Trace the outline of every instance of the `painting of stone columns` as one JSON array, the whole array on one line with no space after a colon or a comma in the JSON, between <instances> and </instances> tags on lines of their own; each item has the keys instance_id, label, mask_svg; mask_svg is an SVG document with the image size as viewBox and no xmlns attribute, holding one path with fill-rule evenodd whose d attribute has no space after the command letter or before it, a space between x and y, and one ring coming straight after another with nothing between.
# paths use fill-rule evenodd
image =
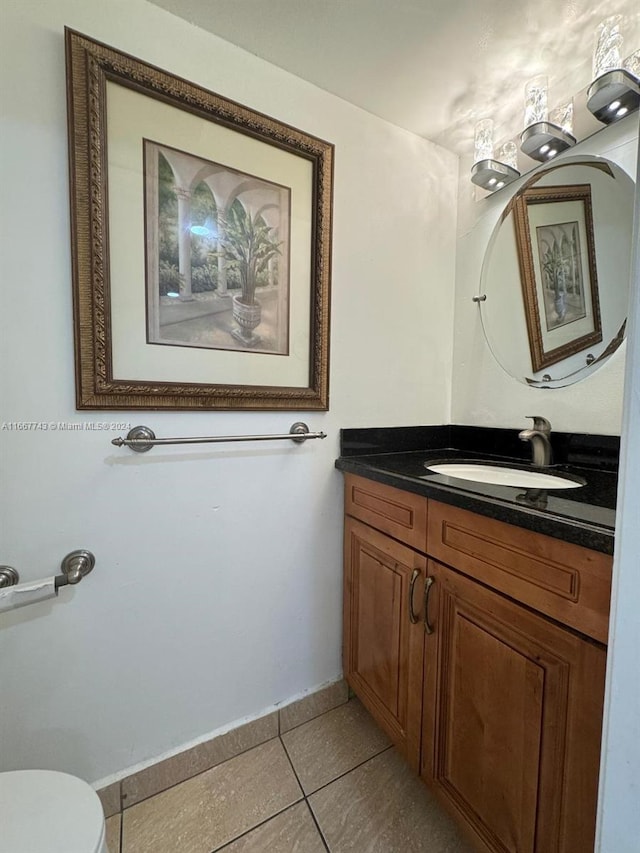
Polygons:
<instances>
[{"instance_id":1,"label":"painting of stone columns","mask_svg":"<svg viewBox=\"0 0 640 853\"><path fill-rule=\"evenodd\" d=\"M580 243L579 225L577 221L540 226L536 228L539 263L542 272L544 317L548 331L581 319L586 318L586 306L584 280L582 265L582 251Z\"/></svg>"},{"instance_id":2,"label":"painting of stone columns","mask_svg":"<svg viewBox=\"0 0 640 853\"><path fill-rule=\"evenodd\" d=\"M144 139L145 245L148 343L287 355L289 351L289 309L290 189L182 151Z\"/></svg>"}]
</instances>

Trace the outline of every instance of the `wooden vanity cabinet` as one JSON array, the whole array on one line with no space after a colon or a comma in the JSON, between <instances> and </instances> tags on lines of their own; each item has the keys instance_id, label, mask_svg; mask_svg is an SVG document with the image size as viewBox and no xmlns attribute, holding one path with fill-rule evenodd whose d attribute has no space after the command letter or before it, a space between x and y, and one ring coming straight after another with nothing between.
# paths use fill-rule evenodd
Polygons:
<instances>
[{"instance_id":1,"label":"wooden vanity cabinet","mask_svg":"<svg viewBox=\"0 0 640 853\"><path fill-rule=\"evenodd\" d=\"M603 703L611 557L352 475L346 475L345 510L344 671L352 688L482 853L589 853L593 851Z\"/></svg>"},{"instance_id":2,"label":"wooden vanity cabinet","mask_svg":"<svg viewBox=\"0 0 640 853\"><path fill-rule=\"evenodd\" d=\"M347 517L345 524L344 585L344 618L343 667L346 679L365 706L393 741L415 771L419 773L423 674L424 630L421 617L427 558L385 534L351 517ZM404 504L385 503L385 498L378 491L376 509L396 515ZM408 509L402 517L407 519L414 510Z\"/></svg>"},{"instance_id":3,"label":"wooden vanity cabinet","mask_svg":"<svg viewBox=\"0 0 640 853\"><path fill-rule=\"evenodd\" d=\"M432 581L428 618L434 632L426 642L421 775L440 799L476 837L476 845L480 850L504 853L588 853L593 852L606 654L604 648L431 559L427 572Z\"/></svg>"}]
</instances>

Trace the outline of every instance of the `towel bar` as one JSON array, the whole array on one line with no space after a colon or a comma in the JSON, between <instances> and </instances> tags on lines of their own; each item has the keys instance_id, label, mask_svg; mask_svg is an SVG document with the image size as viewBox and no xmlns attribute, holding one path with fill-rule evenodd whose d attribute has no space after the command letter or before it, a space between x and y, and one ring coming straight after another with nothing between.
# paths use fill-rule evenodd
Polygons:
<instances>
[{"instance_id":1,"label":"towel bar","mask_svg":"<svg viewBox=\"0 0 640 853\"><path fill-rule=\"evenodd\" d=\"M207 443L253 441L290 440L300 444L309 439L324 439L327 435L323 432L310 432L308 426L302 422L296 422L291 427L289 433L264 435L210 436L192 437L156 438L155 433L147 426L137 426L131 429L125 438L118 437L112 440L112 444L119 447L128 446L134 451L140 453L146 452L154 446L160 445L196 444Z\"/></svg>"}]
</instances>

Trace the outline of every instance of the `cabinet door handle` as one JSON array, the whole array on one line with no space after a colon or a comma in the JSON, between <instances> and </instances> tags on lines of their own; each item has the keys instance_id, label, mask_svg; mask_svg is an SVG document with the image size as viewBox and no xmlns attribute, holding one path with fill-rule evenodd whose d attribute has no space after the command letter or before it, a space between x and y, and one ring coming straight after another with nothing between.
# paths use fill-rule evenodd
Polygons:
<instances>
[{"instance_id":1,"label":"cabinet door handle","mask_svg":"<svg viewBox=\"0 0 640 853\"><path fill-rule=\"evenodd\" d=\"M435 583L435 577L431 576L428 576L425 581L424 604L424 622L425 632L429 635L433 633L433 628L429 622L428 613L429 598L432 585Z\"/></svg>"},{"instance_id":2,"label":"cabinet door handle","mask_svg":"<svg viewBox=\"0 0 640 853\"><path fill-rule=\"evenodd\" d=\"M414 590L416 581L420 575L420 569L414 568L410 581L408 599L409 619L412 624L416 624L418 621L418 617L415 613L413 607Z\"/></svg>"}]
</instances>

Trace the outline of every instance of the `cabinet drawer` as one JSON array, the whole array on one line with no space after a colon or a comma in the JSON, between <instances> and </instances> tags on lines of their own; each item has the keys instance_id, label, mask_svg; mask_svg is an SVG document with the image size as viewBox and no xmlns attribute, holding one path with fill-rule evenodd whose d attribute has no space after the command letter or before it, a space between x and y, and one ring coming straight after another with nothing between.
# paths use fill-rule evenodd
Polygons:
<instances>
[{"instance_id":1,"label":"cabinet drawer","mask_svg":"<svg viewBox=\"0 0 640 853\"><path fill-rule=\"evenodd\" d=\"M360 477L353 475L345 475L345 513L362 521L377 529L390 535L396 539L424 552L426 548L427 508L427 499L423 497Z\"/></svg>"},{"instance_id":2,"label":"cabinet drawer","mask_svg":"<svg viewBox=\"0 0 640 853\"><path fill-rule=\"evenodd\" d=\"M428 536L428 551L431 556L531 607L603 643L607 643L612 563L610 556L457 508L431 501L429 505Z\"/></svg>"}]
</instances>

